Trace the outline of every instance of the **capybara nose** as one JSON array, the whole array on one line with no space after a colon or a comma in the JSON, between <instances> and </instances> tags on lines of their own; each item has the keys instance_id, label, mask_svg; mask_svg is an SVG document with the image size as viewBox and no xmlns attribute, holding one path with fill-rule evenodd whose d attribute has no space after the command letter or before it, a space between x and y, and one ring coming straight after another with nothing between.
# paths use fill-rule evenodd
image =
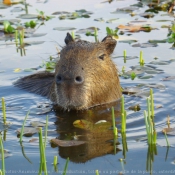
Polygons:
<instances>
[{"instance_id":1,"label":"capybara nose","mask_svg":"<svg viewBox=\"0 0 175 175\"><path fill-rule=\"evenodd\" d=\"M65 82L72 84L73 86L73 84L75 85L78 84L76 85L81 84L84 82L84 77L79 75L73 76L72 74L71 76L58 74L56 77L56 81L57 85L61 85L63 83L67 83Z\"/></svg>"}]
</instances>

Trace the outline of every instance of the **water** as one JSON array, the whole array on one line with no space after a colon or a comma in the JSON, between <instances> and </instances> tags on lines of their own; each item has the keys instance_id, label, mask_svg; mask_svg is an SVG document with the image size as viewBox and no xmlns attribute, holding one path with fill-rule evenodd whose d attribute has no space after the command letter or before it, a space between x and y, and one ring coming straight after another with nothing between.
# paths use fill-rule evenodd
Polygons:
<instances>
[{"instance_id":1,"label":"water","mask_svg":"<svg viewBox=\"0 0 175 175\"><path fill-rule=\"evenodd\" d=\"M17 137L16 130L21 127L24 118L28 110L40 104L49 103L47 99L38 95L26 92L15 87L12 84L17 78L31 74L37 71L29 72L21 71L15 74L14 70L18 68L22 69L35 68L42 64L43 61L48 61L50 56L57 57L57 46L61 51L61 46L64 46L64 39L68 31L57 31L52 29L55 27L75 27L77 30L94 26L100 29L98 38L101 40L107 35L105 29L107 26L113 29L119 25L126 25L131 21L145 21L158 30L152 30L150 33L142 32L131 33L130 37L126 31L124 35L120 35L120 40L123 36L129 39L135 39L140 43L145 43L151 39L167 39L168 29L160 27L164 24L169 25L173 22L174 18L169 16L160 16L166 14L166 12L160 12L153 18L147 19L139 16L139 14L144 12L149 7L145 5L134 12L138 15L132 17L128 14L110 14L117 9L126 7L139 2L135 0L115 1L111 3L103 3L99 0L91 1L83 1L78 0L73 2L67 1L34 1L26 1L31 5L28 10L30 14L37 14L36 9L44 11L46 15L50 15L54 12L59 11L65 11L72 12L79 9L85 9L93 12L90 18L80 18L73 20L59 20L57 15L53 18L37 29L36 33L47 33L47 35L40 37L25 38L24 41L45 41L43 44L26 47L26 56L21 57L16 51L16 46L10 41L0 40L0 71L4 71L0 75L0 97L5 97L6 103L11 109L7 107L7 121L12 124L7 131L2 133L5 137L4 144L4 148L10 152L10 156L5 159L7 174L38 174L39 164L39 154L38 141L32 143L28 142L33 138L38 138L38 134L35 134L31 137L23 137L23 143L25 155L29 158L32 164L24 157ZM126 107L128 113L126 138L128 149L125 160L121 162L119 159L123 158L123 150L121 137L119 137L115 155L114 152L112 130L104 129L105 130L82 129L76 128L72 125L75 120L84 119L90 121L92 125L100 120L111 121L111 112L109 107L92 109L91 114L85 111L81 112L56 112L52 111L48 113L49 119L48 136L46 148L46 157L49 174L62 174L67 157L69 157L68 174L94 174L97 168L101 174L118 174L122 171L126 174L146 174L146 162L150 160L148 157L149 154L147 142L145 139L146 133L143 112L146 108L146 98L132 97L125 95ZM155 106L162 104L163 108L155 108L155 125L157 133L157 155L154 155L154 161L151 161L152 168L147 168L153 170L152 174L164 174L166 175L174 173L174 136L167 136L171 147L167 149L165 138L162 129L166 127L167 115L170 115L171 127L175 127L174 110L174 97L175 93L174 88L174 80L168 81L161 81L167 76L174 76L175 61L168 65L155 65L157 69L161 69L165 72L161 74L154 74L154 77L146 80L137 78L133 81L129 79L120 78L122 87L130 87L138 84L161 83L165 85L165 90L154 89ZM132 47L132 44L123 43L119 41L115 50L113 56L122 56L125 48L128 56L139 56L140 51L143 51L145 63L152 62L156 56L160 60L167 60L174 59L174 50L170 49L172 44L166 43L161 43L156 47L141 48L137 47ZM55 138L66 139L65 133L74 135L75 131L77 135L81 135L80 140L86 141L85 144L73 147L56 147L48 141ZM23 7L23 4L16 4L0 10L1 19L15 19L19 14L23 14L26 12L9 12L15 7ZM113 58L120 72L125 65L126 70L130 70L130 66L138 65L139 59L128 60L124 65L123 58ZM46 114L37 115L33 110L27 119L26 126L30 126L30 122L35 121L45 122L46 118ZM102 16L104 20L120 18L114 23L97 22L93 20ZM142 109L136 113L127 109L134 104L139 104ZM52 162L55 155L58 155L58 168L59 172L55 172ZM94 42L94 38L81 34L82 39ZM117 126L120 130L120 119L118 113L117 122ZM160 19L171 20L166 22L155 22ZM30 19L21 19L22 24ZM120 107L116 105L117 112Z\"/></svg>"}]
</instances>

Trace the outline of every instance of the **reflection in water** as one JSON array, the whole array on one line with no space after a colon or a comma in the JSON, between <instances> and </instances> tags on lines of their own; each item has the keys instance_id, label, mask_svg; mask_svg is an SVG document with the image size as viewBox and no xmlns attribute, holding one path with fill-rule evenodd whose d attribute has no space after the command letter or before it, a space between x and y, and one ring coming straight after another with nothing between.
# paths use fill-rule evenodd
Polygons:
<instances>
[{"instance_id":1,"label":"reflection in water","mask_svg":"<svg viewBox=\"0 0 175 175\"><path fill-rule=\"evenodd\" d=\"M152 145L148 145L147 158L146 167L146 171L150 173L151 175L153 171L154 154L155 155L157 155L157 148L156 144L150 144Z\"/></svg>"},{"instance_id":2,"label":"reflection in water","mask_svg":"<svg viewBox=\"0 0 175 175\"><path fill-rule=\"evenodd\" d=\"M81 145L75 146L59 147L59 155L64 158L69 157L71 161L79 163L81 162L85 162L96 157L102 156L106 154L114 154L119 151L116 145L120 144L114 137L112 127L112 119L110 106L104 106L102 107L96 107L95 109L86 111L81 111L77 112L77 111L64 112L64 111L60 112L60 111L56 112L58 119L56 123L59 135L58 139L63 140L70 140L70 135L72 136L71 139L74 140L78 138L78 140L85 141L85 143ZM119 117L120 113L119 108L120 110L120 104L118 101L115 105L115 117ZM69 136L69 138L67 137L65 136Z\"/></svg>"}]
</instances>

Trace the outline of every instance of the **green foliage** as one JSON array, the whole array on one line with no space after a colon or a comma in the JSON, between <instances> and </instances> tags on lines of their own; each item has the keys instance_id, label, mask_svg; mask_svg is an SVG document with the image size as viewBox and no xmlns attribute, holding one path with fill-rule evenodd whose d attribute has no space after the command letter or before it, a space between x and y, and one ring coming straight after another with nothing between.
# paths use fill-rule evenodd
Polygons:
<instances>
[{"instance_id":1,"label":"green foliage","mask_svg":"<svg viewBox=\"0 0 175 175\"><path fill-rule=\"evenodd\" d=\"M130 76L131 76L131 80L133 80L137 77L136 76L135 72L132 72Z\"/></svg>"},{"instance_id":2,"label":"green foliage","mask_svg":"<svg viewBox=\"0 0 175 175\"><path fill-rule=\"evenodd\" d=\"M34 28L35 28L37 23L35 21L31 20L32 21L28 22L25 23L25 27L26 27L29 28L27 27Z\"/></svg>"},{"instance_id":3,"label":"green foliage","mask_svg":"<svg viewBox=\"0 0 175 175\"><path fill-rule=\"evenodd\" d=\"M117 39L118 38L118 34L117 34L119 29L118 28L114 30L108 27L106 27L106 29L107 35L112 36L113 36Z\"/></svg>"},{"instance_id":4,"label":"green foliage","mask_svg":"<svg viewBox=\"0 0 175 175\"><path fill-rule=\"evenodd\" d=\"M15 28L11 26L9 21L5 21L3 22L4 28L4 32L6 33L10 33L8 34L13 33L15 32Z\"/></svg>"},{"instance_id":5,"label":"green foliage","mask_svg":"<svg viewBox=\"0 0 175 175\"><path fill-rule=\"evenodd\" d=\"M45 20L47 21L51 19L52 18L54 18L50 16L46 16L45 13L45 12L37 10L38 14L38 19Z\"/></svg>"}]
</instances>

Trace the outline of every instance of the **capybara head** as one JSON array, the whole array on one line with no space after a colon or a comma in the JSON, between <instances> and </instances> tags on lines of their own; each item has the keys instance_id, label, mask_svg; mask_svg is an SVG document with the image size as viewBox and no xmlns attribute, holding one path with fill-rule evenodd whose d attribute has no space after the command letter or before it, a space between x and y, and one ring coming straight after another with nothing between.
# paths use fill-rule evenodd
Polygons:
<instances>
[{"instance_id":1,"label":"capybara head","mask_svg":"<svg viewBox=\"0 0 175 175\"><path fill-rule=\"evenodd\" d=\"M116 45L116 41L110 36L106 37L100 42L93 43L81 40L75 42L69 33L68 33L65 39L66 46L62 50L60 54L60 59L56 65L55 74L55 78L49 94L51 100L56 104L66 110L70 110L73 109L77 110L86 109L95 106L116 101L118 99L121 97L121 91L117 69L110 57Z\"/></svg>"}]
</instances>

